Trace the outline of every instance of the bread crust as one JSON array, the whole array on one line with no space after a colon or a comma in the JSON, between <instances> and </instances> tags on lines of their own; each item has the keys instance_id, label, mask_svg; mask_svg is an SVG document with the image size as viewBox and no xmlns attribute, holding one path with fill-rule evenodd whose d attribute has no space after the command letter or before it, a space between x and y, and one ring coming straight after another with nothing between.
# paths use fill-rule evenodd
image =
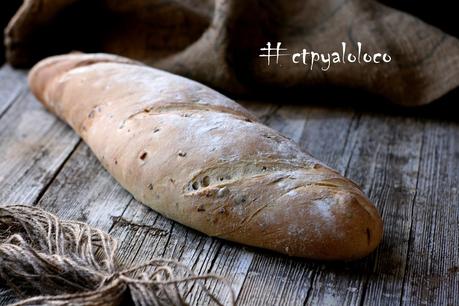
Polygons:
<instances>
[{"instance_id":1,"label":"bread crust","mask_svg":"<svg viewBox=\"0 0 459 306\"><path fill-rule=\"evenodd\" d=\"M230 99L199 83L121 57L105 54L69 54L46 59L38 63L29 73L29 84L32 91L45 107L65 121L83 138L103 165L125 189L141 202L167 217L209 235L294 256L323 260L351 260L365 256L375 249L382 238L383 225L377 209L354 183L301 150L297 144L261 123L248 111Z\"/></svg>"}]
</instances>

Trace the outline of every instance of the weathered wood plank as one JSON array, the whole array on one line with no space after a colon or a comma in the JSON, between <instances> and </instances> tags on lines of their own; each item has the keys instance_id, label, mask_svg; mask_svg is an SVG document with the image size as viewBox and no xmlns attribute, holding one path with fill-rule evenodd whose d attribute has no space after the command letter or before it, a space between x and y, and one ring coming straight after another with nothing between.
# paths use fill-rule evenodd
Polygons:
<instances>
[{"instance_id":1,"label":"weathered wood plank","mask_svg":"<svg viewBox=\"0 0 459 306\"><path fill-rule=\"evenodd\" d=\"M0 119L6 111L13 103L17 99L21 96L27 93L26 73L25 72L12 69L9 65L3 65L0 69Z\"/></svg>"},{"instance_id":2,"label":"weathered wood plank","mask_svg":"<svg viewBox=\"0 0 459 306\"><path fill-rule=\"evenodd\" d=\"M365 114L350 135L347 150L351 151L351 158L345 172L347 176L361 184L366 192L379 208L385 221L385 230L383 243L373 255L356 263L328 265L324 266L316 276L314 282L314 288L307 302L311 304L330 303L337 305L355 305L366 302L372 304L397 304L400 298L407 248L406 242L408 238L411 219L411 210L417 175L423 129L423 125L413 119L393 118L382 117L374 114ZM367 295L369 300L363 300Z\"/></svg>"},{"instance_id":3,"label":"weathered wood plank","mask_svg":"<svg viewBox=\"0 0 459 306\"><path fill-rule=\"evenodd\" d=\"M423 138L422 157L420 163L419 178L413 210L413 222L409 241L404 242L409 246L408 258L402 293L401 304L406 305L459 305L459 160L459 123L455 122L446 123L430 120L426 122L426 132Z\"/></svg>"},{"instance_id":4,"label":"weathered wood plank","mask_svg":"<svg viewBox=\"0 0 459 306\"><path fill-rule=\"evenodd\" d=\"M119 185L101 165L97 159L83 142L81 142L43 195L38 203L39 206L66 219L74 219L85 222L102 229L108 231L113 224L114 220L122 214L133 197Z\"/></svg>"},{"instance_id":5,"label":"weathered wood plank","mask_svg":"<svg viewBox=\"0 0 459 306\"><path fill-rule=\"evenodd\" d=\"M79 139L70 129L43 108L30 94L26 94L15 102L6 112L0 120L0 165L0 203L32 203L37 200L43 189L47 186L68 156L73 150Z\"/></svg>"},{"instance_id":6,"label":"weathered wood plank","mask_svg":"<svg viewBox=\"0 0 459 306\"><path fill-rule=\"evenodd\" d=\"M31 204L35 203L52 180L80 139L71 130L44 109L27 91L26 77L24 72L14 70L4 65L0 71L0 200L0 205L11 203ZM0 304L5 304L11 302L12 295L7 291L0 293Z\"/></svg>"},{"instance_id":7,"label":"weathered wood plank","mask_svg":"<svg viewBox=\"0 0 459 306\"><path fill-rule=\"evenodd\" d=\"M376 119L382 121L379 125L383 127L381 131L383 136L378 136L370 132L368 136L362 135L362 143L370 143L368 138L374 139L372 147L367 148L367 152L357 156L362 162L369 165L371 175L367 180L368 192L371 198L376 200L382 212L382 216L385 221L385 236L382 244L375 253L368 265L368 272L363 281L365 285L362 292L363 303L397 304L400 300L408 247L407 243L410 233L410 227L413 219L412 210L416 189L417 179L419 172L419 162L421 157L422 139L424 131L424 125L419 120L399 117ZM373 130L372 126L368 125L367 131ZM374 160L368 163L368 158L372 158ZM354 169L357 165L349 169Z\"/></svg>"}]
</instances>

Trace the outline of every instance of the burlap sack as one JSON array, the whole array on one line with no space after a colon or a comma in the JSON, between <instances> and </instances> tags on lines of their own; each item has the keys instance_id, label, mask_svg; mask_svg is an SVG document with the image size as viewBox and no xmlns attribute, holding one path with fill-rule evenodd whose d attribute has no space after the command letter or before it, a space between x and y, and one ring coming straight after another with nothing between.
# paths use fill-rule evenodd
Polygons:
<instances>
[{"instance_id":1,"label":"burlap sack","mask_svg":"<svg viewBox=\"0 0 459 306\"><path fill-rule=\"evenodd\" d=\"M114 0L26 0L7 28L5 34L7 61L16 66L29 66L45 56L77 50L88 52L100 51L119 54L143 61L151 65L194 79L232 94L298 90L320 85L357 88L381 95L396 103L404 105L419 105L431 102L459 85L459 40L411 16L370 0L153 0L118 1ZM274 45L280 41L290 54L305 48L319 52L329 53L340 50L342 41L346 43L350 51L356 52L357 42L362 42L364 51L370 53L387 52L392 58L391 63L377 64L371 63L337 64L323 72L319 64L313 69L301 64L294 64L289 57L281 57L278 64L267 65L266 58L258 57L268 41Z\"/></svg>"}]
</instances>

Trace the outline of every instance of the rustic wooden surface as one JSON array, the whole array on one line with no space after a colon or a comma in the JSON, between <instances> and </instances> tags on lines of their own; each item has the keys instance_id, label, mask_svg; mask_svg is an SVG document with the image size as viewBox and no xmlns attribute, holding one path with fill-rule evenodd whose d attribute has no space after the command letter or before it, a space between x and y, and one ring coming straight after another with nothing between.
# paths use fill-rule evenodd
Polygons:
<instances>
[{"instance_id":1,"label":"rustic wooden surface","mask_svg":"<svg viewBox=\"0 0 459 306\"><path fill-rule=\"evenodd\" d=\"M0 203L20 203L39 206L64 218L77 219L101 228L119 239L121 263L127 265L142 262L157 255L180 260L199 273L215 272L231 280L240 305L421 305L459 305L459 121L452 116L437 115L435 111L417 112L374 110L361 106L346 107L316 103L288 103L282 100L275 103L242 103L260 117L262 121L298 142L303 148L357 182L377 205L385 222L384 240L376 252L362 260L350 263L322 263L288 257L208 237L162 217L136 201L111 178L84 144L67 126L45 111L27 90L26 73L4 65L0 72ZM0 290L0 305L15 301L11 292L4 288ZM206 305L207 301L190 286L191 300L200 305ZM218 284L209 282L210 289L228 299L228 293Z\"/></svg>"}]
</instances>

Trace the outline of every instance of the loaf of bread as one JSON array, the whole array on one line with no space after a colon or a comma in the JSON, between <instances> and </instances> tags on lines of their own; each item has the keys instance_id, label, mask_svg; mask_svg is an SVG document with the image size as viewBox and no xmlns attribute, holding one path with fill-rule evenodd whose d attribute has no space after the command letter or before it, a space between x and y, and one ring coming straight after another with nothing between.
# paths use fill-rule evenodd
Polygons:
<instances>
[{"instance_id":1,"label":"loaf of bread","mask_svg":"<svg viewBox=\"0 0 459 306\"><path fill-rule=\"evenodd\" d=\"M103 165L123 187L138 200L165 216L208 235L296 256L324 260L349 260L363 257L376 248L382 238L383 226L378 211L355 184L301 150L297 144L261 123L248 111L230 99L199 83L143 65L125 58L106 54L69 54L46 59L37 64L29 73L29 83L32 91L45 107L70 125L90 147Z\"/></svg>"}]
</instances>

